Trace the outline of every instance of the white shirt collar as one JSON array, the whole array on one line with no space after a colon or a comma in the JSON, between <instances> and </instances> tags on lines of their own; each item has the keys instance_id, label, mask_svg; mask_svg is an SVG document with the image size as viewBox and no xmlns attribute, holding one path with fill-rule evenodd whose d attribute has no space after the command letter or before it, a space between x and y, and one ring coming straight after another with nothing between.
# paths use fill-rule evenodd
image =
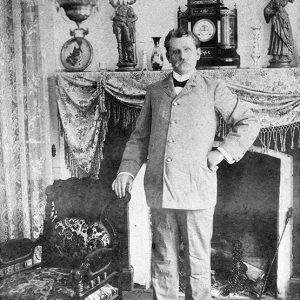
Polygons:
<instances>
[{"instance_id":1,"label":"white shirt collar","mask_svg":"<svg viewBox=\"0 0 300 300\"><path fill-rule=\"evenodd\" d=\"M174 70L173 72L173 76L176 80L180 82L190 79L190 78L194 72L195 70L195 69L190 72L182 75L181 75L177 73Z\"/></svg>"}]
</instances>

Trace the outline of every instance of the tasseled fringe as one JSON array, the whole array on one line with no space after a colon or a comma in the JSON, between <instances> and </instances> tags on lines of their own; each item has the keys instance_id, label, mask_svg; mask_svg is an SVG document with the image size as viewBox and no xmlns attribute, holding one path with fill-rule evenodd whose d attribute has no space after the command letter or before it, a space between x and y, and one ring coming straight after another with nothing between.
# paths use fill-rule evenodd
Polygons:
<instances>
[{"instance_id":1,"label":"tasseled fringe","mask_svg":"<svg viewBox=\"0 0 300 300\"><path fill-rule=\"evenodd\" d=\"M105 93L105 80L103 79L99 81L97 81L98 98L99 110L100 114L101 113L107 112L107 109L105 103L106 96Z\"/></svg>"},{"instance_id":2,"label":"tasseled fringe","mask_svg":"<svg viewBox=\"0 0 300 300\"><path fill-rule=\"evenodd\" d=\"M300 149L300 122L291 124L277 127L262 128L259 135L259 139L264 150L266 153L270 148L273 144L275 151L279 151L283 152L287 151L287 137L290 137L290 144L289 148L294 150L296 141L296 147Z\"/></svg>"},{"instance_id":3,"label":"tasseled fringe","mask_svg":"<svg viewBox=\"0 0 300 300\"><path fill-rule=\"evenodd\" d=\"M221 116L219 114L218 119L217 132L217 136L222 138L222 139L230 132L230 128L229 127Z\"/></svg>"},{"instance_id":4,"label":"tasseled fringe","mask_svg":"<svg viewBox=\"0 0 300 300\"><path fill-rule=\"evenodd\" d=\"M136 121L141 109L137 107L132 107L127 105L123 105L123 104L114 99L114 101L109 101L110 109L109 109L112 115L112 119L114 124L116 124L119 122L121 122L123 128L128 128L130 125L131 129L135 128Z\"/></svg>"},{"instance_id":5,"label":"tasseled fringe","mask_svg":"<svg viewBox=\"0 0 300 300\"><path fill-rule=\"evenodd\" d=\"M290 144L289 148L294 150L296 141L296 148L300 148L300 122L296 122L296 123L275 127L261 128L258 138L262 147L265 153L271 148L275 150L275 151L279 151L283 152L287 151L287 137L290 137ZM219 119L217 131L217 135L223 139L230 131L230 129L225 122L220 116ZM297 143L296 140L297 138Z\"/></svg>"}]
</instances>

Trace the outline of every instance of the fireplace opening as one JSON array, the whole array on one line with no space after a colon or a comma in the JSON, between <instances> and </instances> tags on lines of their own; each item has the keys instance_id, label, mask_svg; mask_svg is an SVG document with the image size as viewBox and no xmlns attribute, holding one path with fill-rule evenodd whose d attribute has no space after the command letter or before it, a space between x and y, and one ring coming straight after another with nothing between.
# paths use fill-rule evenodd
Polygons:
<instances>
[{"instance_id":1,"label":"fireplace opening","mask_svg":"<svg viewBox=\"0 0 300 300\"><path fill-rule=\"evenodd\" d=\"M222 163L218 171L218 199L215 212L214 223L214 233L212 241L212 258L213 286L218 292L222 291L222 294L239 293L249 297L258 295L262 287L277 247L280 182L280 173L281 161L277 158L248 151L242 160L232 165ZM266 284L265 294L275 298L277 294L277 259L268 276Z\"/></svg>"}]
</instances>

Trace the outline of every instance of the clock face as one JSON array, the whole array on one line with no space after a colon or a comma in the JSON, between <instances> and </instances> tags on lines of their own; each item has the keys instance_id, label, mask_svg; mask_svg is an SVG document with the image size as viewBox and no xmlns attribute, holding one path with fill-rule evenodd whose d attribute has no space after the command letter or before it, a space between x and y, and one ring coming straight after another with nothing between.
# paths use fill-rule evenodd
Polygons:
<instances>
[{"instance_id":1,"label":"clock face","mask_svg":"<svg viewBox=\"0 0 300 300\"><path fill-rule=\"evenodd\" d=\"M201 42L207 42L209 41L215 36L216 30L215 24L210 20L208 19L199 19L194 25L193 29L193 33L197 35Z\"/></svg>"}]
</instances>

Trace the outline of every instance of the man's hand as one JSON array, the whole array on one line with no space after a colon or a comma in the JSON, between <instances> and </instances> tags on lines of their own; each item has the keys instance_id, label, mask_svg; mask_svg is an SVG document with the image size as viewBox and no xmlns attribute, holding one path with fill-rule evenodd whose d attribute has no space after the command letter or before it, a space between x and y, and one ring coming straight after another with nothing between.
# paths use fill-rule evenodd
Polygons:
<instances>
[{"instance_id":1,"label":"man's hand","mask_svg":"<svg viewBox=\"0 0 300 300\"><path fill-rule=\"evenodd\" d=\"M133 178L129 174L123 173L121 174L119 174L113 182L112 184L112 188L113 190L119 198L125 197L126 193L126 191L130 192L132 188Z\"/></svg>"},{"instance_id":2,"label":"man's hand","mask_svg":"<svg viewBox=\"0 0 300 300\"><path fill-rule=\"evenodd\" d=\"M208 168L212 171L216 171L218 169L218 165L224 158L223 154L220 151L216 150L212 150L214 151L210 151L207 156L207 164Z\"/></svg>"}]
</instances>

